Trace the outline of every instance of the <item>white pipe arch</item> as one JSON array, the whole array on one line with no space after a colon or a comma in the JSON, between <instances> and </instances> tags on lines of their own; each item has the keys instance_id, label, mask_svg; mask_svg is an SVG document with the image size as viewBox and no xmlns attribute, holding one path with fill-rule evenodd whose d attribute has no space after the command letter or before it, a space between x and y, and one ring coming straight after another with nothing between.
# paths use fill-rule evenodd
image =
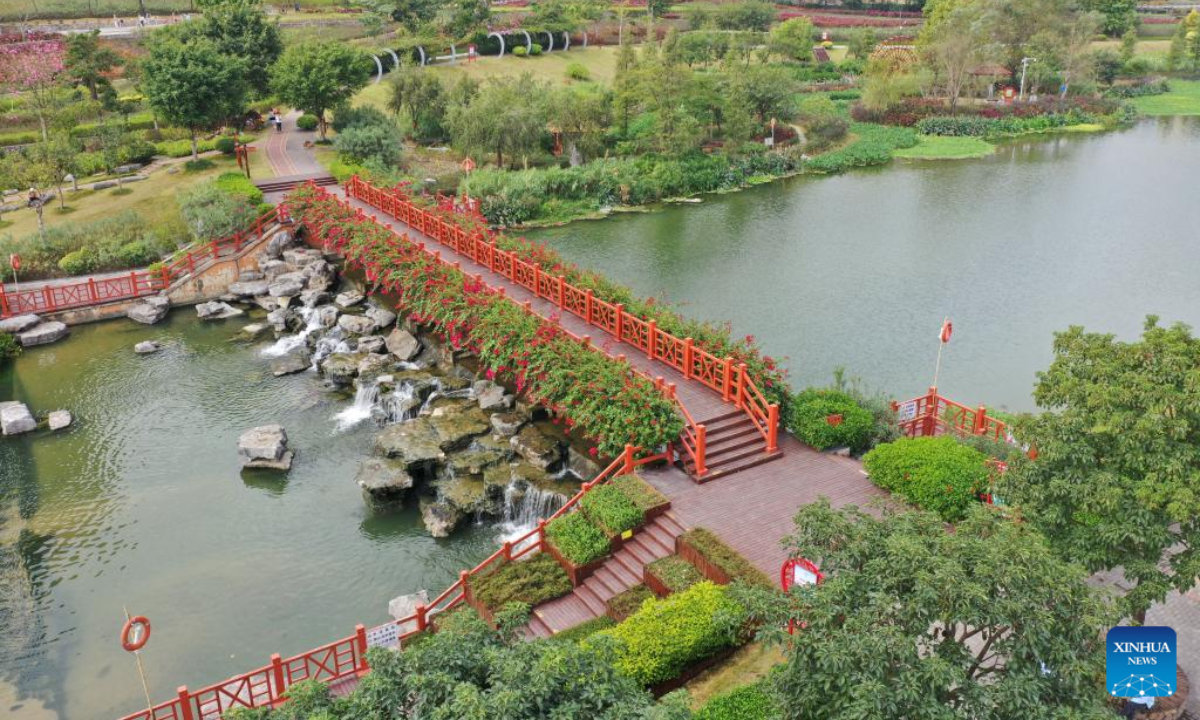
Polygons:
<instances>
[{"instance_id":1,"label":"white pipe arch","mask_svg":"<svg viewBox=\"0 0 1200 720\"><path fill-rule=\"evenodd\" d=\"M552 52L554 48L554 37L553 32L549 31L542 31L547 35L548 39L548 46L546 50L547 53Z\"/></svg>"},{"instance_id":2,"label":"white pipe arch","mask_svg":"<svg viewBox=\"0 0 1200 720\"><path fill-rule=\"evenodd\" d=\"M498 57L503 57L505 52L505 42L503 36L498 32L492 32L488 34L488 37L496 37L500 45L500 51Z\"/></svg>"},{"instance_id":3,"label":"white pipe arch","mask_svg":"<svg viewBox=\"0 0 1200 720\"><path fill-rule=\"evenodd\" d=\"M587 49L588 45L588 34L585 28L582 32L583 44L583 48Z\"/></svg>"},{"instance_id":4,"label":"white pipe arch","mask_svg":"<svg viewBox=\"0 0 1200 720\"><path fill-rule=\"evenodd\" d=\"M524 35L526 39L526 46L527 52L532 52L532 48L533 42L529 32L522 29L521 31Z\"/></svg>"},{"instance_id":5,"label":"white pipe arch","mask_svg":"<svg viewBox=\"0 0 1200 720\"><path fill-rule=\"evenodd\" d=\"M565 51L569 50L570 46L570 36L569 31L564 31L564 45L563 50Z\"/></svg>"},{"instance_id":6,"label":"white pipe arch","mask_svg":"<svg viewBox=\"0 0 1200 720\"><path fill-rule=\"evenodd\" d=\"M384 71L384 67L382 62L378 56L373 55L371 56L375 63L377 67L377 73L374 82L377 85L382 79Z\"/></svg>"},{"instance_id":7,"label":"white pipe arch","mask_svg":"<svg viewBox=\"0 0 1200 720\"><path fill-rule=\"evenodd\" d=\"M427 63L427 57L425 52L422 46L416 46L420 59L420 66L424 67Z\"/></svg>"},{"instance_id":8,"label":"white pipe arch","mask_svg":"<svg viewBox=\"0 0 1200 720\"><path fill-rule=\"evenodd\" d=\"M400 65L400 60L397 54L391 49L387 49L388 54L392 57L393 61L393 69L398 69Z\"/></svg>"},{"instance_id":9,"label":"white pipe arch","mask_svg":"<svg viewBox=\"0 0 1200 720\"><path fill-rule=\"evenodd\" d=\"M451 53L450 57L451 63L457 63L457 54L456 47L452 42L450 45Z\"/></svg>"}]
</instances>

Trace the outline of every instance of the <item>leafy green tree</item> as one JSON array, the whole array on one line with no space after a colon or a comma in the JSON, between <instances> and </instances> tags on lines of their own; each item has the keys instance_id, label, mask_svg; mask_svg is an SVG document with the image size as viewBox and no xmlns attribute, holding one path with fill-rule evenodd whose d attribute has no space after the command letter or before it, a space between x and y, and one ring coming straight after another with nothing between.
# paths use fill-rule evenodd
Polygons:
<instances>
[{"instance_id":1,"label":"leafy green tree","mask_svg":"<svg viewBox=\"0 0 1200 720\"><path fill-rule=\"evenodd\" d=\"M326 110L346 104L370 79L370 61L363 50L344 43L330 41L301 43L287 48L272 69L271 86L283 102L317 117L322 140L326 139L327 127Z\"/></svg>"},{"instance_id":2,"label":"leafy green tree","mask_svg":"<svg viewBox=\"0 0 1200 720\"><path fill-rule=\"evenodd\" d=\"M871 28L864 28L853 31L850 35L848 43L848 53L851 57L865 60L873 51L878 43L878 38L875 29Z\"/></svg>"},{"instance_id":3,"label":"leafy green tree","mask_svg":"<svg viewBox=\"0 0 1200 720\"><path fill-rule=\"evenodd\" d=\"M992 61L999 53L999 48L992 40L992 15L988 4L971 0L931 0L925 7L926 21L918 37L917 47L925 61L934 69L936 78L949 100L951 112L953 112L970 77L970 71L978 66Z\"/></svg>"},{"instance_id":4,"label":"leafy green tree","mask_svg":"<svg viewBox=\"0 0 1200 720\"><path fill-rule=\"evenodd\" d=\"M343 156L353 162L361 163L374 162L386 167L392 167L399 163L401 156L401 137L394 123L389 121L385 124L369 124L348 127L337 135L334 142L335 149Z\"/></svg>"},{"instance_id":5,"label":"leafy green tree","mask_svg":"<svg viewBox=\"0 0 1200 720\"><path fill-rule=\"evenodd\" d=\"M1098 12L1103 16L1102 31L1106 34L1112 36L1121 36L1131 30L1135 31L1138 23L1137 10L1137 0L1085 0L1083 7L1088 10Z\"/></svg>"},{"instance_id":6,"label":"leafy green tree","mask_svg":"<svg viewBox=\"0 0 1200 720\"><path fill-rule=\"evenodd\" d=\"M77 33L68 37L65 58L65 71L79 83L87 87L93 100L99 100L101 88L111 85L105 75L120 63L120 56L113 50L100 44L99 39L99 29L88 32Z\"/></svg>"},{"instance_id":7,"label":"leafy green tree","mask_svg":"<svg viewBox=\"0 0 1200 720\"><path fill-rule=\"evenodd\" d=\"M152 39L148 56L142 62L142 90L155 113L168 122L189 129L194 160L198 158L197 136L200 130L210 128L240 113L244 107L246 89L243 61L222 53L212 41L195 39L185 44L169 34Z\"/></svg>"},{"instance_id":8,"label":"leafy green tree","mask_svg":"<svg viewBox=\"0 0 1200 720\"><path fill-rule=\"evenodd\" d=\"M622 135L627 135L629 130L629 122L640 100L639 85L640 80L639 65L639 59L631 41L623 41L619 46L617 54L613 97L615 115L620 119Z\"/></svg>"},{"instance_id":9,"label":"leafy green tree","mask_svg":"<svg viewBox=\"0 0 1200 720\"><path fill-rule=\"evenodd\" d=\"M56 160L52 152L47 151L50 143L46 141L18 152L8 153L5 158L2 178L7 186L20 188L23 192L26 188L32 189L39 197L44 198L46 191L60 181ZM39 233L45 233L44 214L45 200L33 203L33 208L36 213Z\"/></svg>"},{"instance_id":10,"label":"leafy green tree","mask_svg":"<svg viewBox=\"0 0 1200 720\"><path fill-rule=\"evenodd\" d=\"M223 0L206 8L200 21L187 23L181 26L183 36L193 35L211 40L221 53L243 60L245 68L245 79L250 89L259 96L265 96L269 91L269 69L278 59L283 50L283 41L278 22L268 18L257 0Z\"/></svg>"},{"instance_id":11,"label":"leafy green tree","mask_svg":"<svg viewBox=\"0 0 1200 720\"><path fill-rule=\"evenodd\" d=\"M766 31L775 19L776 11L772 4L758 0L749 0L745 2L720 4L715 12L714 19L717 27L727 30L743 30Z\"/></svg>"},{"instance_id":12,"label":"leafy green tree","mask_svg":"<svg viewBox=\"0 0 1200 720\"><path fill-rule=\"evenodd\" d=\"M795 534L785 541L791 553L815 561L826 575L822 585L795 587L784 602L759 600L765 631L790 644L785 665L770 681L786 718L839 717L878 720L955 720L971 718L1096 719L1111 717L1103 689L1104 633L1112 621L1111 605L1087 584L1083 569L1062 561L1029 526L1012 522L987 506L979 506L950 533L933 513L883 511L881 517L855 508L836 510L823 498L797 512ZM801 626L793 636L785 635L787 618Z\"/></svg>"},{"instance_id":13,"label":"leafy green tree","mask_svg":"<svg viewBox=\"0 0 1200 720\"><path fill-rule=\"evenodd\" d=\"M476 153L495 153L497 167L503 167L506 153L510 159L534 151L546 127L544 108L537 100L545 88L526 73L518 78L494 78L482 86L478 93L467 105L452 106L447 119L454 145L465 152Z\"/></svg>"},{"instance_id":14,"label":"leafy green tree","mask_svg":"<svg viewBox=\"0 0 1200 720\"><path fill-rule=\"evenodd\" d=\"M423 141L441 139L445 134L444 125L448 99L444 86L437 76L410 63L403 63L389 76L387 108L397 115L406 114L410 121L414 137Z\"/></svg>"},{"instance_id":15,"label":"leafy green tree","mask_svg":"<svg viewBox=\"0 0 1200 720\"><path fill-rule=\"evenodd\" d=\"M798 17L789 19L772 29L768 38L768 49L770 53L792 60L803 62L809 62L812 58L812 50L814 35L814 28L811 20L805 17Z\"/></svg>"},{"instance_id":16,"label":"leafy green tree","mask_svg":"<svg viewBox=\"0 0 1200 720\"><path fill-rule=\"evenodd\" d=\"M445 29L446 33L455 38L464 38L473 32L486 28L491 15L489 0L453 0L449 4L449 21Z\"/></svg>"},{"instance_id":17,"label":"leafy green tree","mask_svg":"<svg viewBox=\"0 0 1200 720\"><path fill-rule=\"evenodd\" d=\"M796 82L791 74L786 68L777 66L755 66L745 68L737 74L735 81L749 103L749 107L761 123L766 123L773 117L783 122L795 116L795 104Z\"/></svg>"},{"instance_id":18,"label":"leafy green tree","mask_svg":"<svg viewBox=\"0 0 1200 720\"><path fill-rule=\"evenodd\" d=\"M546 116L550 125L558 129L568 149L572 165L577 165L589 158L597 155L603 150L605 133L611 122L612 98L609 91L596 87L572 85L558 88L546 94Z\"/></svg>"},{"instance_id":19,"label":"leafy green tree","mask_svg":"<svg viewBox=\"0 0 1200 720\"><path fill-rule=\"evenodd\" d=\"M1043 413L1018 419L1016 436L1036 449L1037 459L1018 459L1004 476L1000 492L1066 556L1093 571L1121 568L1132 587L1125 599L1128 613L1141 624L1150 605L1163 601L1171 590L1189 591L1200 577L1200 398L1196 367L1200 367L1200 341L1181 323L1165 329L1151 315L1139 341L1123 342L1111 335L1085 332L1080 326L1055 335L1055 360L1039 377L1034 396Z\"/></svg>"}]
</instances>

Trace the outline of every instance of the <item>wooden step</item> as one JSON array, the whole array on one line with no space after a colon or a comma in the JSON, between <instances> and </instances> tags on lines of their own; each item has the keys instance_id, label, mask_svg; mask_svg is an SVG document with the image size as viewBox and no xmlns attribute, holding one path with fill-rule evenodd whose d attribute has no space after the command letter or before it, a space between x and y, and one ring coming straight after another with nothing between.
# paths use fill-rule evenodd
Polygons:
<instances>
[{"instance_id":1,"label":"wooden step","mask_svg":"<svg viewBox=\"0 0 1200 720\"><path fill-rule=\"evenodd\" d=\"M653 539L660 545L665 546L673 552L675 544L675 539L679 533L669 530L665 524L658 522L654 522L647 526L643 532Z\"/></svg>"},{"instance_id":2,"label":"wooden step","mask_svg":"<svg viewBox=\"0 0 1200 720\"><path fill-rule=\"evenodd\" d=\"M644 566L634 555L622 549L623 550L613 555L609 563L615 563L626 576L636 578L635 582L630 585L642 583L642 569Z\"/></svg>"},{"instance_id":3,"label":"wooden step","mask_svg":"<svg viewBox=\"0 0 1200 720\"><path fill-rule=\"evenodd\" d=\"M610 597L621 592L625 589L623 585L608 567L609 563L605 563L584 583L593 581L599 585L597 589L597 594L602 596L607 595ZM602 587L605 592L599 592Z\"/></svg>"},{"instance_id":4,"label":"wooden step","mask_svg":"<svg viewBox=\"0 0 1200 720\"><path fill-rule=\"evenodd\" d=\"M765 441L755 432L753 437L745 438L733 443L720 444L714 448L711 444L706 446L705 464L711 466L718 463L724 458L742 454L747 450L765 450Z\"/></svg>"},{"instance_id":5,"label":"wooden step","mask_svg":"<svg viewBox=\"0 0 1200 720\"><path fill-rule=\"evenodd\" d=\"M772 453L765 453L759 449L742 457L725 459L718 465L708 465L706 474L702 477L696 478L694 468L690 463L684 466L685 471L700 483L709 482L718 478L730 475L779 459L783 454L779 451Z\"/></svg>"},{"instance_id":6,"label":"wooden step","mask_svg":"<svg viewBox=\"0 0 1200 720\"><path fill-rule=\"evenodd\" d=\"M761 435L755 425L748 421L745 425L732 426L726 431L718 433L708 432L706 439L706 448L709 452L724 445L736 443L747 438L761 440Z\"/></svg>"},{"instance_id":7,"label":"wooden step","mask_svg":"<svg viewBox=\"0 0 1200 720\"><path fill-rule=\"evenodd\" d=\"M663 530L674 537L681 535L688 529L676 519L672 513L668 511L655 520L655 523L661 526Z\"/></svg>"},{"instance_id":8,"label":"wooden step","mask_svg":"<svg viewBox=\"0 0 1200 720\"><path fill-rule=\"evenodd\" d=\"M621 591L627 590L628 588L641 582L641 576L640 571L635 571L624 564L614 555L610 561L605 563L602 569L606 569L613 574L615 578L619 581L621 587Z\"/></svg>"},{"instance_id":9,"label":"wooden step","mask_svg":"<svg viewBox=\"0 0 1200 720\"><path fill-rule=\"evenodd\" d=\"M706 429L710 433L717 429L727 426L736 424L743 421L750 422L750 418L746 412L738 408L733 411L707 419L696 421L700 424L705 425Z\"/></svg>"},{"instance_id":10,"label":"wooden step","mask_svg":"<svg viewBox=\"0 0 1200 720\"><path fill-rule=\"evenodd\" d=\"M638 565L637 570L656 559L653 553L638 543L635 538L635 540L625 543L618 555L625 554L632 557Z\"/></svg>"},{"instance_id":11,"label":"wooden step","mask_svg":"<svg viewBox=\"0 0 1200 720\"><path fill-rule=\"evenodd\" d=\"M605 601L598 596L586 582L579 586L573 591L588 608L590 610L597 615L604 614L607 608Z\"/></svg>"},{"instance_id":12,"label":"wooden step","mask_svg":"<svg viewBox=\"0 0 1200 720\"><path fill-rule=\"evenodd\" d=\"M636 536L647 548L653 551L657 554L671 554L674 549L674 543L673 538L663 537L666 533L655 534L655 529L652 525L640 532Z\"/></svg>"},{"instance_id":13,"label":"wooden step","mask_svg":"<svg viewBox=\"0 0 1200 720\"><path fill-rule=\"evenodd\" d=\"M538 638L544 638L552 636L553 632L539 616L536 612L531 614L530 620L526 627L530 634Z\"/></svg>"}]
</instances>

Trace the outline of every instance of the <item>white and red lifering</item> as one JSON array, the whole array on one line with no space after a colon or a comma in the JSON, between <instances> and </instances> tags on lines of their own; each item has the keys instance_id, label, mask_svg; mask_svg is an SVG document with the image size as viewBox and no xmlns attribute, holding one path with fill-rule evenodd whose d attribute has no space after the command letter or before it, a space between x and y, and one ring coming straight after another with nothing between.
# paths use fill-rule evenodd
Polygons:
<instances>
[{"instance_id":1,"label":"white and red lifering","mask_svg":"<svg viewBox=\"0 0 1200 720\"><path fill-rule=\"evenodd\" d=\"M121 632L121 642L123 649L129 652L135 652L143 648L151 635L151 628L149 620L143 616L134 616L126 621Z\"/></svg>"}]
</instances>

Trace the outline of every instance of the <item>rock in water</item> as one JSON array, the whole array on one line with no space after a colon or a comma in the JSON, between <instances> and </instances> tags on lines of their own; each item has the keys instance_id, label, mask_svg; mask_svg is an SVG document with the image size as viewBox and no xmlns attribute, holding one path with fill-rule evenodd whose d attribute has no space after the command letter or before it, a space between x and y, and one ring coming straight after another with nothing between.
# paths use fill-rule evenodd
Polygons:
<instances>
[{"instance_id":1,"label":"rock in water","mask_svg":"<svg viewBox=\"0 0 1200 720\"><path fill-rule=\"evenodd\" d=\"M214 301L214 302L203 303L196 305L196 309L198 317L203 320L213 320L224 319L243 315L244 311L233 307L226 303Z\"/></svg>"},{"instance_id":2,"label":"rock in water","mask_svg":"<svg viewBox=\"0 0 1200 720\"><path fill-rule=\"evenodd\" d=\"M517 434L529 419L525 415L515 412L509 412L507 413L497 413L490 416L490 422L494 433L499 436L507 438Z\"/></svg>"},{"instance_id":3,"label":"rock in water","mask_svg":"<svg viewBox=\"0 0 1200 720\"><path fill-rule=\"evenodd\" d=\"M243 297L255 297L267 294L270 286L267 280L248 280L242 279L237 282L230 284L228 289L231 294Z\"/></svg>"},{"instance_id":4,"label":"rock in water","mask_svg":"<svg viewBox=\"0 0 1200 720\"><path fill-rule=\"evenodd\" d=\"M403 361L410 361L420 353L421 345L415 336L400 328L396 328L387 336L385 343L388 350L399 359Z\"/></svg>"},{"instance_id":5,"label":"rock in water","mask_svg":"<svg viewBox=\"0 0 1200 720\"><path fill-rule=\"evenodd\" d=\"M414 616L417 606L429 606L429 595L425 589L412 594L400 596L391 600L388 605L388 613L396 621ZM411 628L404 628L402 632L406 632ZM414 620L413 625L412 629L416 629Z\"/></svg>"},{"instance_id":6,"label":"rock in water","mask_svg":"<svg viewBox=\"0 0 1200 720\"><path fill-rule=\"evenodd\" d=\"M51 431L56 431L70 426L73 420L71 413L65 410L58 410L50 413L48 417L48 426Z\"/></svg>"},{"instance_id":7,"label":"rock in water","mask_svg":"<svg viewBox=\"0 0 1200 720\"><path fill-rule=\"evenodd\" d=\"M384 459L373 458L360 463L355 480L362 490L373 499L390 501L402 500L413 485L413 479L400 463Z\"/></svg>"},{"instance_id":8,"label":"rock in water","mask_svg":"<svg viewBox=\"0 0 1200 720\"><path fill-rule=\"evenodd\" d=\"M162 349L162 344L156 341L145 341L135 344L134 349L135 353L144 355L155 353Z\"/></svg>"},{"instance_id":9,"label":"rock in water","mask_svg":"<svg viewBox=\"0 0 1200 720\"><path fill-rule=\"evenodd\" d=\"M165 318L170 308L170 302L168 298L159 296L145 298L131 306L126 313L128 318L140 323L150 325L155 324Z\"/></svg>"},{"instance_id":10,"label":"rock in water","mask_svg":"<svg viewBox=\"0 0 1200 720\"><path fill-rule=\"evenodd\" d=\"M312 366L312 357L307 348L302 346L291 349L287 354L271 359L271 370L274 376L279 377L304 371Z\"/></svg>"},{"instance_id":11,"label":"rock in water","mask_svg":"<svg viewBox=\"0 0 1200 720\"><path fill-rule=\"evenodd\" d=\"M22 434L35 430L37 426L36 421L26 405L17 401L0 402L0 433L6 436Z\"/></svg>"},{"instance_id":12,"label":"rock in water","mask_svg":"<svg viewBox=\"0 0 1200 720\"><path fill-rule=\"evenodd\" d=\"M377 434L375 442L376 450L385 457L395 458L403 462L406 470L410 472L432 464L440 463L445 460L445 452L441 449L438 437L427 418L418 418L414 420L389 426Z\"/></svg>"},{"instance_id":13,"label":"rock in water","mask_svg":"<svg viewBox=\"0 0 1200 720\"><path fill-rule=\"evenodd\" d=\"M354 353L332 353L320 364L320 370L329 382L336 386L343 387L349 386L358 372L358 366L364 356Z\"/></svg>"},{"instance_id":14,"label":"rock in water","mask_svg":"<svg viewBox=\"0 0 1200 720\"><path fill-rule=\"evenodd\" d=\"M455 507L446 502L423 499L420 506L422 519L431 536L438 538L448 537L463 519L463 513Z\"/></svg>"},{"instance_id":15,"label":"rock in water","mask_svg":"<svg viewBox=\"0 0 1200 720\"><path fill-rule=\"evenodd\" d=\"M252 323L243 327L239 333L239 337L249 340L256 340L268 330L268 325L263 323Z\"/></svg>"},{"instance_id":16,"label":"rock in water","mask_svg":"<svg viewBox=\"0 0 1200 720\"><path fill-rule=\"evenodd\" d=\"M0 333L16 334L37 326L42 321L36 314L24 314L15 316L4 320L0 320Z\"/></svg>"},{"instance_id":17,"label":"rock in water","mask_svg":"<svg viewBox=\"0 0 1200 720\"><path fill-rule=\"evenodd\" d=\"M378 329L374 320L367 316L349 315L342 315L337 322L338 326L347 332L354 335L369 335L373 333Z\"/></svg>"},{"instance_id":18,"label":"rock in water","mask_svg":"<svg viewBox=\"0 0 1200 720\"><path fill-rule=\"evenodd\" d=\"M534 465L542 469L549 469L560 461L562 454L559 443L541 432L535 426L527 426L509 440L515 452Z\"/></svg>"},{"instance_id":19,"label":"rock in water","mask_svg":"<svg viewBox=\"0 0 1200 720\"><path fill-rule=\"evenodd\" d=\"M490 425L486 416L475 408L462 412L439 414L435 412L429 420L438 439L441 449L446 452L460 450L468 446L473 438L489 431Z\"/></svg>"},{"instance_id":20,"label":"rock in water","mask_svg":"<svg viewBox=\"0 0 1200 720\"><path fill-rule=\"evenodd\" d=\"M374 335L370 336L364 336L359 338L356 350L357 353L377 354L382 353L385 349L385 339L381 336Z\"/></svg>"},{"instance_id":21,"label":"rock in water","mask_svg":"<svg viewBox=\"0 0 1200 720\"><path fill-rule=\"evenodd\" d=\"M290 297L299 295L306 287L305 280L301 277L297 277L299 273L290 273L277 277L269 286L269 294L273 297L278 297L285 296Z\"/></svg>"},{"instance_id":22,"label":"rock in water","mask_svg":"<svg viewBox=\"0 0 1200 720\"><path fill-rule=\"evenodd\" d=\"M278 424L255 427L246 431L238 439L238 454L244 468L261 468L281 470L290 470L294 454L287 446L288 442L286 431Z\"/></svg>"},{"instance_id":23,"label":"rock in water","mask_svg":"<svg viewBox=\"0 0 1200 720\"><path fill-rule=\"evenodd\" d=\"M20 346L29 347L52 343L61 339L68 334L68 328L64 323L55 321L41 323L30 329L20 333L16 336Z\"/></svg>"},{"instance_id":24,"label":"rock in water","mask_svg":"<svg viewBox=\"0 0 1200 720\"><path fill-rule=\"evenodd\" d=\"M336 296L334 302L340 309L345 309L361 303L365 300L365 296L355 291L347 291L341 293Z\"/></svg>"}]
</instances>

